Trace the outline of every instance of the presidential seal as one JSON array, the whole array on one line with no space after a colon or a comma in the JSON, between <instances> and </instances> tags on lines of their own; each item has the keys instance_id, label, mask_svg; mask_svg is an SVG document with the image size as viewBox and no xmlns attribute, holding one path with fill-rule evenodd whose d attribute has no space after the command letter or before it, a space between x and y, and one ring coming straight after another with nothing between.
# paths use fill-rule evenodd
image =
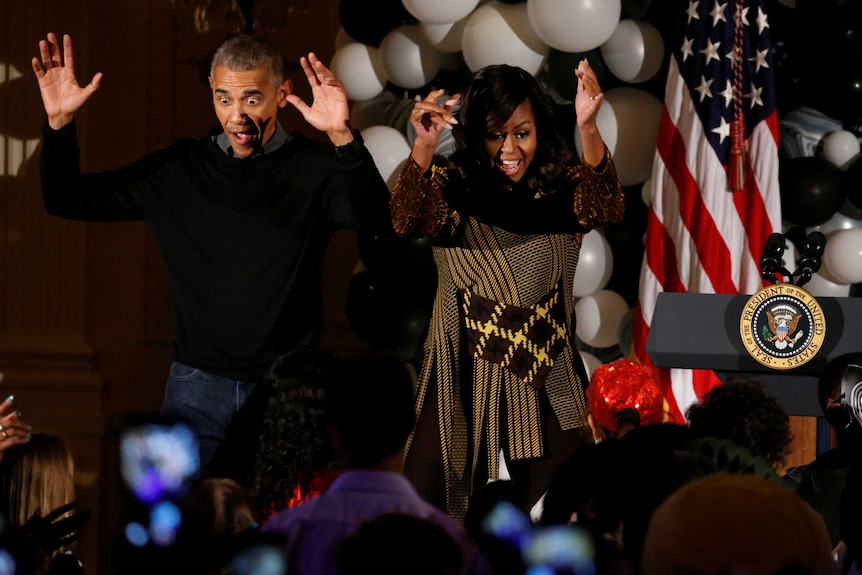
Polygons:
<instances>
[{"instance_id":1,"label":"presidential seal","mask_svg":"<svg viewBox=\"0 0 862 575\"><path fill-rule=\"evenodd\" d=\"M796 368L810 361L821 349L826 333L825 317L819 304L813 296L798 286L787 283L780 283L763 288L750 297L743 310L740 321L740 333L744 347L753 358L763 365L776 370L786 370Z\"/></svg>"}]
</instances>

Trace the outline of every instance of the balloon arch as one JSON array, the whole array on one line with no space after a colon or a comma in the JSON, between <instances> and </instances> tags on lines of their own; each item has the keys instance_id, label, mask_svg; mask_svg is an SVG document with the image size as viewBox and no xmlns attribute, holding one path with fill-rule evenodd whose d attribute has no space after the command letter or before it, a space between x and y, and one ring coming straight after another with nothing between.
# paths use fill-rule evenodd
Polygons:
<instances>
[{"instance_id":1,"label":"balloon arch","mask_svg":"<svg viewBox=\"0 0 862 575\"><path fill-rule=\"evenodd\" d=\"M340 0L340 28L331 67L344 84L351 102L351 122L361 133L379 169L391 187L411 149L414 136L408 118L414 99L438 87L457 93L471 72L490 64L518 65L535 75L551 93L571 128L571 144L581 151L571 105L576 85L573 70L579 60L587 57L606 93L598 119L599 127L614 158L626 196L625 221L585 235L573 287L578 317L577 339L587 371L630 352L632 311L637 299L647 209L640 190L651 174L669 51L664 39L672 36L679 12L688 2L637 0L379 0L372 12L362 0ZM802 242L809 231L820 230L829 239L822 268L806 286L815 296L856 296L856 284L862 284L862 79L855 68L840 63L862 59L862 7L840 0L775 0L767 3L773 41L780 128L779 178L785 235ZM357 337L419 364L436 285L430 242L389 237L360 238L360 259L348 290L347 314ZM442 138L436 153L447 156L455 146L451 138ZM788 246L784 259L794 258L801 244Z\"/></svg>"}]
</instances>

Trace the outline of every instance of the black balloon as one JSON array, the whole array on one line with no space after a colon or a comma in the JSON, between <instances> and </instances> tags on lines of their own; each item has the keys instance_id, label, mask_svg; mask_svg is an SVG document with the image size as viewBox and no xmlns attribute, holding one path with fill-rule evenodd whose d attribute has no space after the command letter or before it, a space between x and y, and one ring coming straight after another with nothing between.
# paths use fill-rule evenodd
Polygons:
<instances>
[{"instance_id":1,"label":"black balloon","mask_svg":"<svg viewBox=\"0 0 862 575\"><path fill-rule=\"evenodd\" d=\"M803 250L806 240L807 235L804 227L797 225L795 225L788 228L784 235L788 242L793 244L797 254ZM788 269L793 270L796 266L797 262L786 261Z\"/></svg>"},{"instance_id":2,"label":"black balloon","mask_svg":"<svg viewBox=\"0 0 862 575\"><path fill-rule=\"evenodd\" d=\"M382 326L377 317L386 301L386 295L373 274L367 271L360 271L352 276L348 284L347 297L345 304L345 314L355 336L360 340L368 342L379 339L381 335L380 330Z\"/></svg>"},{"instance_id":3,"label":"black balloon","mask_svg":"<svg viewBox=\"0 0 862 575\"><path fill-rule=\"evenodd\" d=\"M433 305L433 298L410 289L409 286L386 280L367 270L354 274L349 283L345 312L354 334L358 339L369 343L373 350L391 354L406 362L421 363L422 346L427 328L429 324Z\"/></svg>"},{"instance_id":4,"label":"black balloon","mask_svg":"<svg viewBox=\"0 0 862 575\"><path fill-rule=\"evenodd\" d=\"M844 172L827 160L818 156L779 159L779 178L782 214L785 221L805 227L809 227L823 224L837 212L846 198L844 183Z\"/></svg>"},{"instance_id":5,"label":"black balloon","mask_svg":"<svg viewBox=\"0 0 862 575\"><path fill-rule=\"evenodd\" d=\"M776 93L780 95L777 99L778 112L780 117L789 112L805 105L802 92L803 85L801 79L804 72L804 63L807 58L798 11L781 3L777 0L773 0L767 7L770 25L769 30L772 47L772 64Z\"/></svg>"},{"instance_id":6,"label":"black balloon","mask_svg":"<svg viewBox=\"0 0 862 575\"><path fill-rule=\"evenodd\" d=\"M845 73L844 77L838 84L839 93L837 95L840 101L841 109L840 119L846 124L850 124L859 117L860 110L862 110L862 71L857 70L855 73Z\"/></svg>"},{"instance_id":7,"label":"black balloon","mask_svg":"<svg viewBox=\"0 0 862 575\"><path fill-rule=\"evenodd\" d=\"M649 209L642 199L642 184L624 187L625 203L624 220L618 223L605 226L604 232L613 256L613 266L611 275L605 288L621 295L632 308L636 305L639 295L638 291L640 271L642 266L644 247L643 241Z\"/></svg>"},{"instance_id":8,"label":"black balloon","mask_svg":"<svg viewBox=\"0 0 862 575\"><path fill-rule=\"evenodd\" d=\"M853 133L862 141L862 107L856 112L855 116L851 114L850 117L842 119L842 124L844 129Z\"/></svg>"},{"instance_id":9,"label":"black balloon","mask_svg":"<svg viewBox=\"0 0 862 575\"><path fill-rule=\"evenodd\" d=\"M796 0L797 10L805 17L821 20L833 19L837 17L844 18L862 17L862 4L857 0Z\"/></svg>"},{"instance_id":10,"label":"black balloon","mask_svg":"<svg viewBox=\"0 0 862 575\"><path fill-rule=\"evenodd\" d=\"M386 34L405 23L415 22L415 18L408 12L401 0L377 0L373 3L366 0L341 0L339 6L339 16L341 24L347 34L356 41L378 48Z\"/></svg>"},{"instance_id":11,"label":"black balloon","mask_svg":"<svg viewBox=\"0 0 862 575\"><path fill-rule=\"evenodd\" d=\"M405 362L410 362L421 365L424 339L430 322L431 308L418 302L398 302L386 311L386 317L381 318L387 332L371 343L373 349L391 354Z\"/></svg>"},{"instance_id":12,"label":"black balloon","mask_svg":"<svg viewBox=\"0 0 862 575\"><path fill-rule=\"evenodd\" d=\"M860 156L847 168L844 174L845 188L848 200L856 207L862 209L862 156Z\"/></svg>"},{"instance_id":13,"label":"black balloon","mask_svg":"<svg viewBox=\"0 0 862 575\"><path fill-rule=\"evenodd\" d=\"M622 0L622 14L624 18L627 18L639 20L645 19L649 11L651 3L651 0Z\"/></svg>"},{"instance_id":14,"label":"black balloon","mask_svg":"<svg viewBox=\"0 0 862 575\"><path fill-rule=\"evenodd\" d=\"M862 101L862 77L858 64L862 54L862 3L857 0L797 0L798 24L791 42L799 74L799 83L804 105L814 108L830 116L845 121L857 118Z\"/></svg>"},{"instance_id":15,"label":"black balloon","mask_svg":"<svg viewBox=\"0 0 862 575\"><path fill-rule=\"evenodd\" d=\"M596 48L587 52L575 53L564 52L552 49L546 61L545 70L539 80L546 81L546 86L561 97L567 102L572 102L575 96L578 82L575 70L582 59L587 59L596 74L596 79L604 91L611 89L616 80L608 71L599 49Z\"/></svg>"},{"instance_id":16,"label":"black balloon","mask_svg":"<svg viewBox=\"0 0 862 575\"><path fill-rule=\"evenodd\" d=\"M432 256L430 240L426 238L410 239L399 237L392 234L361 235L358 244L360 257L366 269L380 275L404 278L420 276L424 278L436 271Z\"/></svg>"}]
</instances>

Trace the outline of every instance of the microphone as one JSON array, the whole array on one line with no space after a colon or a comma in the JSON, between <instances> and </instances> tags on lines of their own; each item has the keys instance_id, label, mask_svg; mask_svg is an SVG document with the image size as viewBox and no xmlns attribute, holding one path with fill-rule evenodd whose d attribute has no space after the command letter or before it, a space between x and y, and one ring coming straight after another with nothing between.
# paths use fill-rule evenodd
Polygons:
<instances>
[{"instance_id":1,"label":"microphone","mask_svg":"<svg viewBox=\"0 0 862 575\"><path fill-rule=\"evenodd\" d=\"M809 281L812 275L820 269L826 242L826 237L822 232L814 231L808 235L799 259L798 268L794 275L798 276L796 285L800 287Z\"/></svg>"},{"instance_id":2,"label":"microphone","mask_svg":"<svg viewBox=\"0 0 862 575\"><path fill-rule=\"evenodd\" d=\"M778 282L775 273L783 270L782 258L785 248L785 235L778 233L772 233L767 239L759 262L761 270L761 276L773 284Z\"/></svg>"}]
</instances>

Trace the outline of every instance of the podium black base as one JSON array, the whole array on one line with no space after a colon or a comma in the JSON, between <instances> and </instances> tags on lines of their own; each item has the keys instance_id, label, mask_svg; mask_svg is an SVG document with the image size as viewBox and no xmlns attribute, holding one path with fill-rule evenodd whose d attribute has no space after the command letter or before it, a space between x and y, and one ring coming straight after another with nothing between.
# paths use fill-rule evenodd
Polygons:
<instances>
[{"instance_id":1,"label":"podium black base","mask_svg":"<svg viewBox=\"0 0 862 575\"><path fill-rule=\"evenodd\" d=\"M817 378L829 361L844 354L862 351L862 298L817 297L826 321L826 335L819 353L804 365L790 370L774 370L762 365L751 357L743 345L739 327L742 311L750 296L744 295L697 294L664 292L658 296L645 351L659 368L712 369L723 382L729 379L751 379L760 381L781 401L789 415L818 417L818 454L829 447L829 431L817 398Z\"/></svg>"}]
</instances>

